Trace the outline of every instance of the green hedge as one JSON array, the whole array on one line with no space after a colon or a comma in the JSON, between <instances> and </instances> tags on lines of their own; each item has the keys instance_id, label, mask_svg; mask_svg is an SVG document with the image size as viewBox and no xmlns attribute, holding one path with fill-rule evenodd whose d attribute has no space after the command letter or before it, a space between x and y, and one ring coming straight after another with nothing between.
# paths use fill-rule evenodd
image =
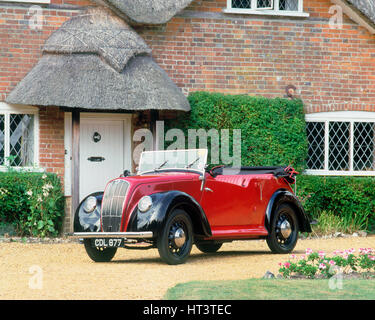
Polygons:
<instances>
[{"instance_id":1,"label":"green hedge","mask_svg":"<svg viewBox=\"0 0 375 320\"><path fill-rule=\"evenodd\" d=\"M297 177L297 194L301 201L306 212L312 217L318 217L323 211L330 212L340 217L343 222L348 224L353 223L357 226L358 230L363 229L375 230L375 178L371 177L351 177L319 176L301 175Z\"/></svg>"},{"instance_id":2,"label":"green hedge","mask_svg":"<svg viewBox=\"0 0 375 320\"><path fill-rule=\"evenodd\" d=\"M306 134L302 101L277 98L273 99L243 95L225 95L218 93L196 92L188 96L192 111L181 115L177 119L166 122L166 129L175 128L183 129L186 138L189 129L203 129L207 131L211 129L241 129L241 149L242 165L253 166L291 165L301 172L305 169L308 144ZM317 218L323 212L339 216L343 222L348 224L355 223L358 229L375 229L375 178L345 177L326 177L299 175L297 181L297 194L301 199L306 210L311 217ZM233 147L233 141L231 141L230 151Z\"/></svg>"},{"instance_id":3,"label":"green hedge","mask_svg":"<svg viewBox=\"0 0 375 320\"><path fill-rule=\"evenodd\" d=\"M64 213L64 196L62 191L60 178L56 174L46 173L14 172L0 172L0 225L13 225L17 231L17 234L21 236L38 236L42 237L49 236L57 236L60 230Z\"/></svg>"},{"instance_id":4,"label":"green hedge","mask_svg":"<svg viewBox=\"0 0 375 320\"><path fill-rule=\"evenodd\" d=\"M218 129L240 129L242 138L241 145L242 166L262 166L293 165L296 169L301 170L305 167L305 162L307 151L307 142L302 101L277 98L273 99L243 95L225 95L218 93L194 92L189 97L191 112L181 115L177 119L167 122L167 128L180 128L187 134L187 129ZM232 134L230 140L230 151L233 150Z\"/></svg>"}]
</instances>

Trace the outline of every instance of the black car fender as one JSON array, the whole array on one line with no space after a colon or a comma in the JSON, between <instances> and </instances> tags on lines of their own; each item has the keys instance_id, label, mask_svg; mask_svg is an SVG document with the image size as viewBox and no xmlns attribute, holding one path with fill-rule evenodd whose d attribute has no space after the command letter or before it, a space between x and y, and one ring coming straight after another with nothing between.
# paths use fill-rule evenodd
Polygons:
<instances>
[{"instance_id":1,"label":"black car fender","mask_svg":"<svg viewBox=\"0 0 375 320\"><path fill-rule=\"evenodd\" d=\"M127 229L128 232L147 231L152 231L157 238L164 226L169 214L173 209L178 208L184 209L189 215L192 221L195 235L204 237L208 237L212 236L210 225L203 210L197 201L188 194L177 190L162 192L149 195L152 199L153 205L147 212L142 212L136 207L131 214Z\"/></svg>"},{"instance_id":2,"label":"black car fender","mask_svg":"<svg viewBox=\"0 0 375 320\"><path fill-rule=\"evenodd\" d=\"M266 209L265 220L265 226L268 232L270 229L270 225L274 214L276 209L280 204L287 203L291 205L296 213L299 225L299 230L302 232L311 232L311 228L309 219L304 210L302 205L299 200L294 194L289 191L284 189L280 189L275 192L270 199Z\"/></svg>"},{"instance_id":3,"label":"black car fender","mask_svg":"<svg viewBox=\"0 0 375 320\"><path fill-rule=\"evenodd\" d=\"M100 232L100 215L103 196L104 192L102 191L100 192L96 192L89 195L82 200L79 205L75 212L74 219L74 232ZM89 196L94 196L97 200L97 205L93 212L87 213L84 211L83 206L86 200Z\"/></svg>"}]
</instances>

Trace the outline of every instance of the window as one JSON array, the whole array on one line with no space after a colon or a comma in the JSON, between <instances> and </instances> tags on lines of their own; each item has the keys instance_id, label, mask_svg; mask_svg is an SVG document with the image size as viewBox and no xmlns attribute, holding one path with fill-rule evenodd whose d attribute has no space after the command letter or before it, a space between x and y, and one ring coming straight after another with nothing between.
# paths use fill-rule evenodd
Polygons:
<instances>
[{"instance_id":1,"label":"window","mask_svg":"<svg viewBox=\"0 0 375 320\"><path fill-rule=\"evenodd\" d=\"M50 4L50 0L0 0L0 2L16 2L27 3L44 4Z\"/></svg>"},{"instance_id":2,"label":"window","mask_svg":"<svg viewBox=\"0 0 375 320\"><path fill-rule=\"evenodd\" d=\"M4 168L7 166L16 167L31 168L37 166L38 162L37 146L38 146L37 140L38 116L38 112L36 108L27 107L23 108L8 105L4 103L0 103L0 168Z\"/></svg>"},{"instance_id":3,"label":"window","mask_svg":"<svg viewBox=\"0 0 375 320\"><path fill-rule=\"evenodd\" d=\"M309 146L308 151L307 168L307 173L311 174L334 175L375 175L375 113L367 112L352 112L336 112L313 114L306 115L306 129Z\"/></svg>"},{"instance_id":4,"label":"window","mask_svg":"<svg viewBox=\"0 0 375 320\"><path fill-rule=\"evenodd\" d=\"M273 15L288 16L308 17L310 14L303 12L303 0L227 0L227 8L223 11L228 13L249 14Z\"/></svg>"}]
</instances>

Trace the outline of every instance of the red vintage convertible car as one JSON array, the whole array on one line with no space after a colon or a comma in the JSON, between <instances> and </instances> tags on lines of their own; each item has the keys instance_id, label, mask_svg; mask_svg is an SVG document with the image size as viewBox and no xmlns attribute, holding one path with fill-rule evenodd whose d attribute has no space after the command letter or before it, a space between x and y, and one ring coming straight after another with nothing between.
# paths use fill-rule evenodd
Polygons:
<instances>
[{"instance_id":1,"label":"red vintage convertible car","mask_svg":"<svg viewBox=\"0 0 375 320\"><path fill-rule=\"evenodd\" d=\"M231 168L220 166L206 171L207 149L192 150L156 151L142 153L137 175L125 175L109 182L104 191L91 194L83 200L76 212L73 237L82 239L89 257L96 262L110 261L118 248L157 248L162 259L169 264L179 264L186 262L194 243L202 252L213 253L220 249L223 243L235 240L264 239L273 253L290 253L294 248L298 238L298 231L311 232L310 223L300 203L291 188L296 173L291 167L251 167Z\"/></svg>"}]
</instances>

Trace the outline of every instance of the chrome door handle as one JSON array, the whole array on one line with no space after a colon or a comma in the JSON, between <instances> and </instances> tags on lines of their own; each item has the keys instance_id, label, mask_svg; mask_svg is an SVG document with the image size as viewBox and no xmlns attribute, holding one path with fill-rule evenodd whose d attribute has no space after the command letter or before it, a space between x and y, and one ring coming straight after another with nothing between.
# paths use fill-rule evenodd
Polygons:
<instances>
[{"instance_id":1,"label":"chrome door handle","mask_svg":"<svg viewBox=\"0 0 375 320\"><path fill-rule=\"evenodd\" d=\"M213 190L207 187L205 187L204 190L206 191L213 192Z\"/></svg>"}]
</instances>

